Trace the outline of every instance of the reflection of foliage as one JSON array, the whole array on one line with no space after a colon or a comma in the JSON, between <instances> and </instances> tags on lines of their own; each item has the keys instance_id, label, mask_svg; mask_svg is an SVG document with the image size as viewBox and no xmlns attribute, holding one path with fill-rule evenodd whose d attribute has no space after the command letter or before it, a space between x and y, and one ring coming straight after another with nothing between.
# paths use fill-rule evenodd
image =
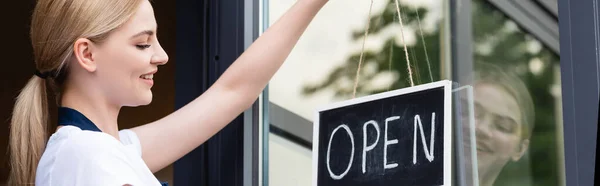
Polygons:
<instances>
[{"instance_id":1,"label":"reflection of foliage","mask_svg":"<svg viewBox=\"0 0 600 186\"><path fill-rule=\"evenodd\" d=\"M371 89L367 86L382 72L391 72L396 74L402 81L396 81L391 85L390 89L396 89L409 86L405 56L403 46L395 43L393 38L389 38L384 44L380 51L365 50L362 67L375 66L375 72L368 72L362 69L358 88L356 93L366 95L380 92L387 91L388 87ZM325 81L315 85L307 85L304 89L304 94L312 94L325 88L333 88L336 93L336 97L350 97L352 93L353 85L347 86L349 84L340 82L354 82L359 61L360 53L355 53L346 60L346 63L334 69L329 75ZM425 57L424 47L419 34L418 41L414 46L408 46L415 85L430 82L430 76ZM369 34L374 35L379 33L385 28L391 25L398 23L394 0L390 0L384 9L380 14L371 16ZM436 28L436 32L428 33L424 32L423 39L428 47L427 50L431 64L431 69L434 80L439 80L439 68L440 52L439 47L432 46L439 46L439 33ZM405 27L418 28L417 15L417 10L406 6L402 6L403 22ZM353 33L353 40L362 42L362 37L364 34L364 29ZM427 14L427 10L419 7L418 12L422 19ZM393 63L390 71L390 64L389 66L390 56Z\"/></svg>"},{"instance_id":2,"label":"reflection of foliage","mask_svg":"<svg viewBox=\"0 0 600 186\"><path fill-rule=\"evenodd\" d=\"M537 42L533 37L522 31L500 11L482 0L473 0L473 17L475 61L482 61L495 64L508 71L512 71L519 75L528 87L535 105L536 119L535 125L528 154L519 163L509 163L497 179L496 186L521 185L535 185L546 186L559 184L556 127L556 123L555 112L555 100L550 91L555 79L554 66L558 64L559 59L556 54L544 47L538 50L530 50L532 43ZM366 95L387 91L387 87L369 88L368 85L379 75L383 73L391 73L396 74L397 78L390 86L392 90L409 86L405 57L402 45L394 43L394 38L389 38L383 45L379 51L366 50L362 67L374 66L375 70L362 72L357 94ZM440 38L439 27L432 32L423 32L424 44L420 40L421 34L416 34L417 42L408 48L416 84L429 83L430 79L424 50L424 46L428 47L427 52L431 65L431 70L434 82L440 79ZM324 81L313 85L305 85L304 93L309 95L328 88L333 89L337 98L350 98L353 86L346 82L354 82L360 53L358 52L347 58L345 63L334 69ZM384 10L380 13L371 17L370 34L377 34L386 28L397 23L394 0L390 0ZM418 28L416 8L401 6L405 27ZM529 64L535 60L542 62L541 68L535 72L530 69ZM362 41L364 30L355 31L352 39L356 41ZM427 14L427 9L419 8L418 12L422 21ZM393 63L390 71L388 64L391 56Z\"/></svg>"}]
</instances>

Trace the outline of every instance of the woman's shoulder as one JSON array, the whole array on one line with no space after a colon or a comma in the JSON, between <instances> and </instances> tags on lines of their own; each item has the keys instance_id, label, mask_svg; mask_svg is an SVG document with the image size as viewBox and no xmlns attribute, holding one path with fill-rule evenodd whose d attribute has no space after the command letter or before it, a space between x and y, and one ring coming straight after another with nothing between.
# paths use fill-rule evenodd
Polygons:
<instances>
[{"instance_id":1,"label":"woman's shoulder","mask_svg":"<svg viewBox=\"0 0 600 186\"><path fill-rule=\"evenodd\" d=\"M100 132L88 131L82 130L76 127L70 126L64 126L51 136L48 142L41 159L39 165L43 167L48 167L63 166L65 162L67 166L88 164L97 161L105 159L107 160L114 159L127 159L131 154L131 150L130 150L115 138L108 134Z\"/></svg>"},{"instance_id":2,"label":"woman's shoulder","mask_svg":"<svg viewBox=\"0 0 600 186\"><path fill-rule=\"evenodd\" d=\"M125 147L115 138L105 133L82 130L76 127L68 126L64 126L51 136L43 155L38 165L36 180L37 183L67 183L64 181L75 181L81 177L82 179L122 177L121 175L130 176L136 176L133 173L133 166L130 162L130 156ZM62 184L48 184L51 185L64 185Z\"/></svg>"},{"instance_id":3,"label":"woman's shoulder","mask_svg":"<svg viewBox=\"0 0 600 186\"><path fill-rule=\"evenodd\" d=\"M88 131L82 130L76 127L70 126L64 126L59 129L56 133L52 135L48 142L47 151L50 148L58 148L56 152L64 156L67 155L92 155L96 156L113 150L118 149L122 146L118 140L108 134L100 132Z\"/></svg>"}]
</instances>

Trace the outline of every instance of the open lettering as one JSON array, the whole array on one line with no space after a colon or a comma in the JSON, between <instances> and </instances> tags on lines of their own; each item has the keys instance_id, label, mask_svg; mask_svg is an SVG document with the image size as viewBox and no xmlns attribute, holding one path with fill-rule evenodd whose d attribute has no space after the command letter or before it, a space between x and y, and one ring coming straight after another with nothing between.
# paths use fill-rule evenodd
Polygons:
<instances>
[{"instance_id":1,"label":"open lettering","mask_svg":"<svg viewBox=\"0 0 600 186\"><path fill-rule=\"evenodd\" d=\"M348 173L351 168L354 157L355 146L354 137L349 127L345 124L341 124L332 131L327 148L326 161L327 169L332 179L336 180L340 180ZM420 137L426 159L430 162L434 162L435 132L435 111L431 115L431 126L429 143L427 143L421 118L418 114L413 117L413 146L412 150L413 152L412 165L417 164L418 161L417 156L417 147L418 135ZM330 155L332 141L336 136L341 137L344 135L348 135L350 140L349 142L352 148L350 150L351 154L349 158L349 162L344 171L340 173L334 173L331 168L330 162L331 154ZM367 154L375 148L379 143L379 139L381 135L380 125L374 120L371 120L364 123L362 129L362 133L363 135L361 171L364 175L367 171ZM390 163L388 157L388 148L393 148L393 145L398 143L398 139L389 139L388 132L389 125L393 125L392 121L399 120L401 116L393 116L385 119L384 127L383 154L383 169L392 169L398 167L398 163ZM368 130L376 130L375 142L368 144ZM344 129L345 133L338 129Z\"/></svg>"}]
</instances>

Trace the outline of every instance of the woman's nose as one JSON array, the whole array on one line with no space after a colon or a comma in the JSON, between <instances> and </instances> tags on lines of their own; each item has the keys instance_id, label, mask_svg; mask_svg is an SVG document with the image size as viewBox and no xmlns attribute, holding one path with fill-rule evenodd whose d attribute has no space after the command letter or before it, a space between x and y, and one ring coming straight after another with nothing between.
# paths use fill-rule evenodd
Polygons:
<instances>
[{"instance_id":1,"label":"woman's nose","mask_svg":"<svg viewBox=\"0 0 600 186\"><path fill-rule=\"evenodd\" d=\"M168 55L167 54L161 46L157 43L155 51L156 51L151 60L151 63L157 65L163 65L167 63L169 59Z\"/></svg>"},{"instance_id":2,"label":"woman's nose","mask_svg":"<svg viewBox=\"0 0 600 186\"><path fill-rule=\"evenodd\" d=\"M476 135L478 139L483 138L489 138L491 135L490 127L491 125L491 118L488 116L487 116L480 118L476 119L475 125Z\"/></svg>"}]
</instances>

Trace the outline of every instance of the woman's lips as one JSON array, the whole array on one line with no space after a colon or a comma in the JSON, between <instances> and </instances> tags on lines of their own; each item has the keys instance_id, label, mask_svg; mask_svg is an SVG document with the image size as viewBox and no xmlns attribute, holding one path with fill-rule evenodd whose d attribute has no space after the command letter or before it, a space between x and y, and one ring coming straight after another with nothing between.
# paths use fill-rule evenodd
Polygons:
<instances>
[{"instance_id":1,"label":"woman's lips","mask_svg":"<svg viewBox=\"0 0 600 186\"><path fill-rule=\"evenodd\" d=\"M492 149L487 144L483 142L477 142L477 150L478 152L493 153Z\"/></svg>"},{"instance_id":2,"label":"woman's lips","mask_svg":"<svg viewBox=\"0 0 600 186\"><path fill-rule=\"evenodd\" d=\"M156 70L153 71L149 73L145 74L144 74L139 77L142 81L150 86L152 86L154 84L153 79L154 74L158 71Z\"/></svg>"},{"instance_id":3,"label":"woman's lips","mask_svg":"<svg viewBox=\"0 0 600 186\"><path fill-rule=\"evenodd\" d=\"M154 83L152 79L148 79L140 78L142 81L150 86L153 86Z\"/></svg>"},{"instance_id":4,"label":"woman's lips","mask_svg":"<svg viewBox=\"0 0 600 186\"><path fill-rule=\"evenodd\" d=\"M482 142L478 142L475 144L477 152L489 153L493 153L493 152L490 147L486 143ZM465 150L471 149L472 147L470 139L465 139L463 142L463 143Z\"/></svg>"}]
</instances>

